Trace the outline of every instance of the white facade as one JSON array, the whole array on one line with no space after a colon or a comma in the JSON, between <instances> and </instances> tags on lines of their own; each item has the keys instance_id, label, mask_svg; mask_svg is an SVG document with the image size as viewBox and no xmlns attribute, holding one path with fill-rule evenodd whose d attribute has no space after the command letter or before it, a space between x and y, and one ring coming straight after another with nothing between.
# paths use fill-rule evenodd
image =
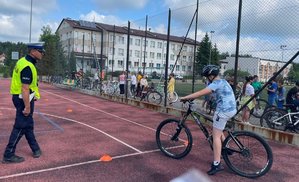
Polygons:
<instances>
[{"instance_id":1,"label":"white facade","mask_svg":"<svg viewBox=\"0 0 299 182\"><path fill-rule=\"evenodd\" d=\"M57 31L60 36L62 45L65 53L69 56L72 51L76 54L76 58L77 70L83 67L84 71L89 70L95 70L95 66L94 61L96 56L99 61L101 57L101 35L103 30L103 55L104 61L102 62L104 70L109 72L114 71L121 71L126 70L127 48L127 27L114 27L110 25L93 23L97 27L87 27L81 26L79 21L64 19L58 28ZM166 56L166 35L158 34L151 32L147 32L146 44L146 48L144 47L145 43L145 31L131 29L129 52L129 71L143 71L143 64L145 61L145 73L149 74L155 71L159 74L163 74L165 70L164 71ZM194 40L188 39L183 47L174 72L177 75L191 75L192 71L194 56ZM182 37L171 36L172 40L169 46L169 73L174 66L178 54L181 48L183 41Z\"/></svg>"},{"instance_id":2,"label":"white facade","mask_svg":"<svg viewBox=\"0 0 299 182\"><path fill-rule=\"evenodd\" d=\"M276 72L286 64L286 62L272 60L268 60L259 58L249 57L240 57L238 60L238 70L245 71L246 71L252 75L258 75L260 80L264 82L269 80L273 75L274 72ZM227 70L234 69L235 65L235 57L227 57L226 59L222 60L220 60L221 64L221 72L220 72L223 76L223 73ZM281 74L285 79L287 77L291 67L292 67L292 63L285 68Z\"/></svg>"}]
</instances>

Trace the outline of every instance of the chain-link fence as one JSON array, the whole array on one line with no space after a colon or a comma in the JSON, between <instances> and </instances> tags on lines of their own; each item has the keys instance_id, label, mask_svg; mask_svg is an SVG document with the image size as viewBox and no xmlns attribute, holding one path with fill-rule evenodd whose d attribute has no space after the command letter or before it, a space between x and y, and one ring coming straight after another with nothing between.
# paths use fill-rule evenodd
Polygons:
<instances>
[{"instance_id":1,"label":"chain-link fence","mask_svg":"<svg viewBox=\"0 0 299 182\"><path fill-rule=\"evenodd\" d=\"M124 71L145 74L155 82L164 81L170 73L174 73L177 80L176 89L180 95L185 95L203 87L200 75L203 66L209 64L216 64L221 67L220 76L227 78L234 76L235 81L243 82L248 75L257 75L262 83L266 83L275 73L280 72L277 76L286 83L290 83L299 78L294 65L299 60L296 56L291 62L287 63L299 51L298 40L299 8L298 1L262 0L209 0L205 1L186 1L178 6L170 5L170 8L158 14L145 15L136 20L131 20L123 24L105 24L98 22L90 22L67 20L72 25L76 25L76 29L83 28L74 34L74 39L69 38L66 34L66 52L73 50L76 59L76 63L86 70L93 72L100 66L101 77L106 79L112 77L116 78ZM267 97L267 93L262 93L262 97ZM71 56L68 56L69 62L71 62ZM69 46L75 44L74 48ZM83 42L83 46L78 45Z\"/></svg>"}]
</instances>

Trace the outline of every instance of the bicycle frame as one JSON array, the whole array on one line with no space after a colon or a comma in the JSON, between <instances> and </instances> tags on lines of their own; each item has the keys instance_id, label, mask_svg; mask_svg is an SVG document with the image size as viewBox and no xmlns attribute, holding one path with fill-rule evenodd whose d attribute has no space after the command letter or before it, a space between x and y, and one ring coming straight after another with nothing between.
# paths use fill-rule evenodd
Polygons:
<instances>
[{"instance_id":1,"label":"bicycle frame","mask_svg":"<svg viewBox=\"0 0 299 182\"><path fill-rule=\"evenodd\" d=\"M207 129L200 120L200 118L201 116L208 120L212 122L212 121L210 118L206 117L198 112L196 111L192 111L191 106L193 104L189 103L189 106L187 111L186 114L184 114L181 120L181 123L179 124L184 124L187 119L189 115L191 115L193 119L200 128L203 133L208 141L212 150L213 150L213 143L212 136L208 131ZM234 136L232 131L228 129L223 130L226 131L231 137L242 152L243 152L244 147L240 141L235 137ZM178 135L180 131L179 129L176 135ZM239 154L239 151L235 151L233 152L238 152Z\"/></svg>"},{"instance_id":2,"label":"bicycle frame","mask_svg":"<svg viewBox=\"0 0 299 182\"><path fill-rule=\"evenodd\" d=\"M282 125L282 123L278 122L280 120L286 117L288 118L288 123L293 123L292 120L292 116L294 115L298 115L299 113L299 112L288 112L288 113L280 117L275 119L272 121L271 122L277 125ZM296 126L299 122L299 120L298 120L292 125Z\"/></svg>"}]
</instances>

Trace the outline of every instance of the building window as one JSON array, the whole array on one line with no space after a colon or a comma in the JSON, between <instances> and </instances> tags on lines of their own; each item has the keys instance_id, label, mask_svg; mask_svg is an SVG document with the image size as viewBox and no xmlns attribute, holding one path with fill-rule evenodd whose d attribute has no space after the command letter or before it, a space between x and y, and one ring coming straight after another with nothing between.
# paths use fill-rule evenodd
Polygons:
<instances>
[{"instance_id":1,"label":"building window","mask_svg":"<svg viewBox=\"0 0 299 182\"><path fill-rule=\"evenodd\" d=\"M124 56L124 49L119 48L118 51L118 55L120 56Z\"/></svg>"},{"instance_id":2,"label":"building window","mask_svg":"<svg viewBox=\"0 0 299 182\"><path fill-rule=\"evenodd\" d=\"M154 67L154 63L149 63L149 67L153 68Z\"/></svg>"},{"instance_id":3,"label":"building window","mask_svg":"<svg viewBox=\"0 0 299 182\"><path fill-rule=\"evenodd\" d=\"M171 60L174 60L174 54L171 54L170 57Z\"/></svg>"},{"instance_id":4,"label":"building window","mask_svg":"<svg viewBox=\"0 0 299 182\"><path fill-rule=\"evenodd\" d=\"M171 50L175 50L175 44L171 44Z\"/></svg>"},{"instance_id":5,"label":"building window","mask_svg":"<svg viewBox=\"0 0 299 182\"><path fill-rule=\"evenodd\" d=\"M118 60L118 67L123 67L123 60Z\"/></svg>"},{"instance_id":6,"label":"building window","mask_svg":"<svg viewBox=\"0 0 299 182\"><path fill-rule=\"evenodd\" d=\"M129 41L131 42L129 42L131 46L132 44L133 46L133 38L129 38L131 39Z\"/></svg>"},{"instance_id":7,"label":"building window","mask_svg":"<svg viewBox=\"0 0 299 182\"><path fill-rule=\"evenodd\" d=\"M173 64L170 64L170 69L172 70L174 66Z\"/></svg>"},{"instance_id":8,"label":"building window","mask_svg":"<svg viewBox=\"0 0 299 182\"><path fill-rule=\"evenodd\" d=\"M176 65L176 71L179 71L180 69L180 65Z\"/></svg>"},{"instance_id":9,"label":"building window","mask_svg":"<svg viewBox=\"0 0 299 182\"><path fill-rule=\"evenodd\" d=\"M114 54L115 48L111 47L109 49L109 54Z\"/></svg>"},{"instance_id":10,"label":"building window","mask_svg":"<svg viewBox=\"0 0 299 182\"><path fill-rule=\"evenodd\" d=\"M140 39L135 39L135 44L136 46L140 46Z\"/></svg>"},{"instance_id":11,"label":"building window","mask_svg":"<svg viewBox=\"0 0 299 182\"><path fill-rule=\"evenodd\" d=\"M112 35L111 34L109 39L111 43L112 42L114 41L114 36Z\"/></svg>"},{"instance_id":12,"label":"building window","mask_svg":"<svg viewBox=\"0 0 299 182\"><path fill-rule=\"evenodd\" d=\"M140 55L140 51L136 50L135 51L135 57L138 57L139 59Z\"/></svg>"},{"instance_id":13,"label":"building window","mask_svg":"<svg viewBox=\"0 0 299 182\"><path fill-rule=\"evenodd\" d=\"M150 47L153 48L155 48L155 41L151 41L150 43Z\"/></svg>"},{"instance_id":14,"label":"building window","mask_svg":"<svg viewBox=\"0 0 299 182\"><path fill-rule=\"evenodd\" d=\"M111 65L115 62L113 60L109 60L109 65Z\"/></svg>"},{"instance_id":15,"label":"building window","mask_svg":"<svg viewBox=\"0 0 299 182\"><path fill-rule=\"evenodd\" d=\"M156 66L157 69L160 69L161 66L160 63L157 63Z\"/></svg>"},{"instance_id":16,"label":"building window","mask_svg":"<svg viewBox=\"0 0 299 182\"><path fill-rule=\"evenodd\" d=\"M184 52L187 52L187 46L184 46L183 49Z\"/></svg>"},{"instance_id":17,"label":"building window","mask_svg":"<svg viewBox=\"0 0 299 182\"><path fill-rule=\"evenodd\" d=\"M186 66L184 65L182 65L182 71L186 71Z\"/></svg>"},{"instance_id":18,"label":"building window","mask_svg":"<svg viewBox=\"0 0 299 182\"><path fill-rule=\"evenodd\" d=\"M147 57L148 53L143 51L143 56L144 54L145 58L149 57L148 56Z\"/></svg>"},{"instance_id":19,"label":"building window","mask_svg":"<svg viewBox=\"0 0 299 182\"><path fill-rule=\"evenodd\" d=\"M154 59L155 57L155 53L154 52L150 52L150 58Z\"/></svg>"},{"instance_id":20,"label":"building window","mask_svg":"<svg viewBox=\"0 0 299 182\"><path fill-rule=\"evenodd\" d=\"M134 67L139 67L139 62L134 62Z\"/></svg>"},{"instance_id":21,"label":"building window","mask_svg":"<svg viewBox=\"0 0 299 182\"><path fill-rule=\"evenodd\" d=\"M120 36L119 35L118 42L120 44L124 44L124 37Z\"/></svg>"},{"instance_id":22,"label":"building window","mask_svg":"<svg viewBox=\"0 0 299 182\"><path fill-rule=\"evenodd\" d=\"M162 54L161 53L157 53L157 59L161 60L162 56Z\"/></svg>"},{"instance_id":23,"label":"building window","mask_svg":"<svg viewBox=\"0 0 299 182\"><path fill-rule=\"evenodd\" d=\"M158 48L162 48L162 44L163 46L162 42L158 42L157 46Z\"/></svg>"},{"instance_id":24,"label":"building window","mask_svg":"<svg viewBox=\"0 0 299 182\"><path fill-rule=\"evenodd\" d=\"M191 66L188 66L188 71L191 71Z\"/></svg>"}]
</instances>

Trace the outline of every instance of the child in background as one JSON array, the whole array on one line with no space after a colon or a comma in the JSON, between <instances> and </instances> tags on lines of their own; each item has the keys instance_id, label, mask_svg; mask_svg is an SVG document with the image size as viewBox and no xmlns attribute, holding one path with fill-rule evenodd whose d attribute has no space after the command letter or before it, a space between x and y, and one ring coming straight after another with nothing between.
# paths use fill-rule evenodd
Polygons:
<instances>
[{"instance_id":1,"label":"child in background","mask_svg":"<svg viewBox=\"0 0 299 182\"><path fill-rule=\"evenodd\" d=\"M277 102L277 107L281 109L283 108L283 105L285 100L285 96L286 90L284 86L283 85L283 80L279 80L278 82L277 97L276 104Z\"/></svg>"}]
</instances>

